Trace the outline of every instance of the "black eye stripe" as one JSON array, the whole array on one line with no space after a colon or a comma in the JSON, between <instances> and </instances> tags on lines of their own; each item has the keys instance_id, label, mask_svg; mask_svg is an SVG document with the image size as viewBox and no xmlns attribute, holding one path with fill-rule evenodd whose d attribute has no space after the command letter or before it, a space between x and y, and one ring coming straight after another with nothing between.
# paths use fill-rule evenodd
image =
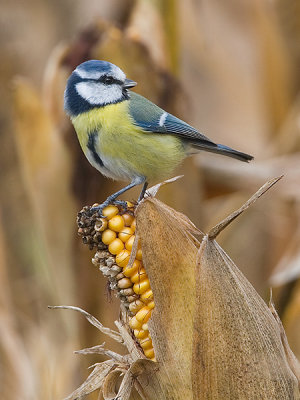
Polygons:
<instances>
[{"instance_id":1,"label":"black eye stripe","mask_svg":"<svg viewBox=\"0 0 300 400\"><path fill-rule=\"evenodd\" d=\"M103 75L105 76L102 76L98 79L92 79L92 81L99 82L109 85L112 84L116 84L123 85L124 83L123 81L116 79L111 76Z\"/></svg>"}]
</instances>

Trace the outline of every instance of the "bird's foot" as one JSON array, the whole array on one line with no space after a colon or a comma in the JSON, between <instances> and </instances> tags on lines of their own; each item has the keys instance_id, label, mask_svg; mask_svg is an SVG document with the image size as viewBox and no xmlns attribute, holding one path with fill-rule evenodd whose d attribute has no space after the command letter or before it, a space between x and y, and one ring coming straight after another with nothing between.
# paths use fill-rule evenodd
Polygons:
<instances>
[{"instance_id":1,"label":"bird's foot","mask_svg":"<svg viewBox=\"0 0 300 400\"><path fill-rule=\"evenodd\" d=\"M120 207L124 210L122 211L127 211L128 209L128 203L126 201L120 200L115 200L110 203L111 204L118 206L122 206Z\"/></svg>"},{"instance_id":2,"label":"bird's foot","mask_svg":"<svg viewBox=\"0 0 300 400\"><path fill-rule=\"evenodd\" d=\"M110 205L115 205L123 209L121 210L125 213L128 209L128 204L126 201L110 199L108 198L106 201L99 205L92 206L90 209L90 214L95 214L93 213L97 212L99 217L103 218L107 218L102 214L103 209Z\"/></svg>"}]
</instances>

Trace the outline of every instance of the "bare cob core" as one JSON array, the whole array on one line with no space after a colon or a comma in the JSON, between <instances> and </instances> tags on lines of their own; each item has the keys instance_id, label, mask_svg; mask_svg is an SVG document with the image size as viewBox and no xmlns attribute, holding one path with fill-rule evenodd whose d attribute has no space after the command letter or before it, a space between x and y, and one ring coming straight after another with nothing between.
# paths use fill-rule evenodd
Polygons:
<instances>
[{"instance_id":1,"label":"bare cob core","mask_svg":"<svg viewBox=\"0 0 300 400\"><path fill-rule=\"evenodd\" d=\"M137 250L134 262L129 265L129 261L135 238L136 221L134 215L134 205L128 202L128 209L125 213L119 206L111 205L103 209L102 213L105 218L99 218L98 212L93 213L92 207L85 207L78 213L77 223L79 228L78 233L82 237L83 243L88 245L91 250L97 249L92 261L108 279L110 288L120 299L128 311L129 319L129 324L134 336L141 347L146 357L156 362L147 322L151 316L152 310L155 305L149 279L143 266L142 257L142 251L139 244Z\"/></svg>"}]
</instances>

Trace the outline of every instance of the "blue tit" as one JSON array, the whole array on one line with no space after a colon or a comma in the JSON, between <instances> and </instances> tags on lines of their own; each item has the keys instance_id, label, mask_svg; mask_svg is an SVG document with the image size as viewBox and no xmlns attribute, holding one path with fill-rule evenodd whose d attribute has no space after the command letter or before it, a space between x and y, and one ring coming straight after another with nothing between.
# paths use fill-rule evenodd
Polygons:
<instances>
[{"instance_id":1,"label":"blue tit","mask_svg":"<svg viewBox=\"0 0 300 400\"><path fill-rule=\"evenodd\" d=\"M110 203L118 203L117 197L136 185L144 184L139 199L143 198L148 182L162 180L170 176L173 170L189 155L195 152L195 149L216 153L231 157L247 162L254 157L213 142L197 130L183 121L162 109L142 96L128 90L136 85L134 81L127 79L125 73L117 66L107 61L91 60L78 65L68 79L64 96L64 107L72 122L78 137L82 149L89 162L104 175L112 179L130 182L127 186L110 196L98 207L100 214L103 208Z\"/></svg>"}]
</instances>

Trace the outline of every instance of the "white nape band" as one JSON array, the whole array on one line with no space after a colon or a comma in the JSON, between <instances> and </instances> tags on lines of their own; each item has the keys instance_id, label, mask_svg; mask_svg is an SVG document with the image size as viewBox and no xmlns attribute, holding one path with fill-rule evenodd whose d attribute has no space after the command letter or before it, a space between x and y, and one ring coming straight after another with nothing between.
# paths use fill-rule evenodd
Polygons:
<instances>
[{"instance_id":1,"label":"white nape band","mask_svg":"<svg viewBox=\"0 0 300 400\"><path fill-rule=\"evenodd\" d=\"M159 126L161 126L161 128L164 124L168 115L167 111L166 113L165 111L161 116L159 120Z\"/></svg>"}]
</instances>

